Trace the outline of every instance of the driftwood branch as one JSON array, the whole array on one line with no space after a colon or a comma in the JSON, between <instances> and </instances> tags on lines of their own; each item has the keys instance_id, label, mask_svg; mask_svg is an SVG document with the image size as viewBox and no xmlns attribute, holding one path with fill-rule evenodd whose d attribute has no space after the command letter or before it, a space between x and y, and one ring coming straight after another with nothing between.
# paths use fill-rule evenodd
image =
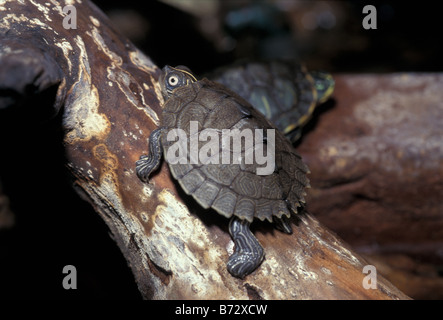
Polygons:
<instances>
[{"instance_id":1,"label":"driftwood branch","mask_svg":"<svg viewBox=\"0 0 443 320\"><path fill-rule=\"evenodd\" d=\"M49 106L38 105L40 116L63 112L64 142L68 169L72 173L76 190L90 202L109 227L113 237L130 265L142 296L147 299L404 299L408 297L378 274L376 289L365 289L362 284L364 277L363 268L367 263L334 234L326 229L310 214L300 215L292 236L275 231L268 224L258 224L254 231L266 250L266 258L260 268L244 280L235 279L226 271L226 261L234 246L227 231L228 221L211 211L205 211L178 190L164 164L150 185L142 184L135 174L135 163L141 154L147 154L147 136L158 124L162 101L158 83L159 70L150 59L114 30L105 15L89 1L27 1L5 0L0 5L0 108L18 108L42 94L54 93L53 102ZM75 5L77 16L77 29L65 29L63 6Z\"/></svg>"}]
</instances>

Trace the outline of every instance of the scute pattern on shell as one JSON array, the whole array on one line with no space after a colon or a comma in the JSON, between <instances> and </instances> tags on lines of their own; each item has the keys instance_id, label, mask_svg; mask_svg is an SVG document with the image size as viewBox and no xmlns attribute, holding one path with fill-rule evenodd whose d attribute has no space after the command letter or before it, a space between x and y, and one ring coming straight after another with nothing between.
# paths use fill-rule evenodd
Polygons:
<instances>
[{"instance_id":1,"label":"scute pattern on shell","mask_svg":"<svg viewBox=\"0 0 443 320\"><path fill-rule=\"evenodd\" d=\"M240 62L218 70L212 77L215 81L219 82L237 93L248 101L258 110L275 124L280 130L286 134L296 126L303 125L312 113L319 97L318 98L315 86L315 81L311 73L301 64L287 61L273 61L269 62Z\"/></svg>"},{"instance_id":2,"label":"scute pattern on shell","mask_svg":"<svg viewBox=\"0 0 443 320\"><path fill-rule=\"evenodd\" d=\"M304 202L305 188L310 184L306 175L309 170L283 134L275 130L275 168L273 174L260 176L255 174L258 164L247 164L243 162L238 164L217 164L190 164L188 154L188 164L169 164L170 171L186 193L192 195L202 207L215 209L218 213L226 217L236 216L251 222L255 218L272 221L272 217L290 216L290 209L295 213L300 202ZM183 129L189 138L190 132L190 121L198 121L198 133L207 128L212 128L218 130L220 142L222 129L276 129L273 125L244 99L220 85L205 78L189 85L177 88L163 106L163 125L167 130L176 128ZM176 142L167 141L165 133L161 140L165 156L169 148ZM241 149L243 157L246 150Z\"/></svg>"}]
</instances>

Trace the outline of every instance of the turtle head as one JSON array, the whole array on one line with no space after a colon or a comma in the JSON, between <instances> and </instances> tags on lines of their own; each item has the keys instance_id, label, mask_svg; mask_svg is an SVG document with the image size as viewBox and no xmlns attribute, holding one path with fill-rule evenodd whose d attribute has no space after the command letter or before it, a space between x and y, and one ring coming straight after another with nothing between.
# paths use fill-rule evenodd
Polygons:
<instances>
[{"instance_id":1,"label":"turtle head","mask_svg":"<svg viewBox=\"0 0 443 320\"><path fill-rule=\"evenodd\" d=\"M334 90L335 83L333 78L332 75L326 72L318 71L311 71L310 74L313 77L314 81L314 85L317 92L317 100L318 104L322 103L329 99L332 94Z\"/></svg>"},{"instance_id":2,"label":"turtle head","mask_svg":"<svg viewBox=\"0 0 443 320\"><path fill-rule=\"evenodd\" d=\"M165 99L169 98L173 90L179 87L184 86L197 81L196 77L191 73L190 69L184 66L180 66L174 67L166 66L163 68L163 72L160 78L160 82L163 95Z\"/></svg>"}]
</instances>

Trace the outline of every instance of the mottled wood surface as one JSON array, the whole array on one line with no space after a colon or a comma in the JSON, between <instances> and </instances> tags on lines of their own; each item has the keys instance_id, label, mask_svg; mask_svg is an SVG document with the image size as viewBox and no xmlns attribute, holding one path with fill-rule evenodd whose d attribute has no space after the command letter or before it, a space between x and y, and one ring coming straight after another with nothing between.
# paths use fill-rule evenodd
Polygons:
<instances>
[{"instance_id":1,"label":"mottled wood surface","mask_svg":"<svg viewBox=\"0 0 443 320\"><path fill-rule=\"evenodd\" d=\"M150 185L142 184L135 175L135 162L141 154L147 153L147 136L159 123L160 106L162 102L157 81L159 70L151 60L115 31L101 11L88 1L26 1L6 0L0 4L0 88L3 93L0 100L0 107L4 109L19 108L43 95L47 98L53 97L52 103L34 104L34 114L41 117L59 112L63 113L64 144L66 155L66 164L74 179L74 188L89 201L108 226L113 237L130 265L142 296L147 299L406 299L405 295L379 275L377 289L364 289L362 285L364 260L334 234L326 229L310 214L299 216L293 235L288 236L274 230L267 224L258 224L255 229L256 234L266 251L266 259L259 269L244 280L235 279L226 271L226 262L233 249L233 244L227 232L228 221L211 211L204 211L177 189L164 164ZM64 29L62 25L64 14L61 7L72 3L77 9L77 29Z\"/></svg>"}]
</instances>

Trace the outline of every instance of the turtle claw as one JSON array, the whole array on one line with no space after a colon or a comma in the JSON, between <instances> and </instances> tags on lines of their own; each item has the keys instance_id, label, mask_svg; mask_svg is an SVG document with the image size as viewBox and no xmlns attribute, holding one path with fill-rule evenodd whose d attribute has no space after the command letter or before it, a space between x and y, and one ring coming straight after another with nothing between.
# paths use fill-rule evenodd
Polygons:
<instances>
[{"instance_id":1,"label":"turtle claw","mask_svg":"<svg viewBox=\"0 0 443 320\"><path fill-rule=\"evenodd\" d=\"M262 262L264 258L264 250L249 228L250 223L248 221L233 217L230 222L229 227L229 231L235 243L235 252L230 257L227 266L228 271L235 277L242 279L247 275L253 272Z\"/></svg>"},{"instance_id":2,"label":"turtle claw","mask_svg":"<svg viewBox=\"0 0 443 320\"><path fill-rule=\"evenodd\" d=\"M278 230L287 234L292 234L292 227L291 227L289 218L283 215L282 214L281 218L277 218L276 216L273 216L273 222L275 226Z\"/></svg>"}]
</instances>

